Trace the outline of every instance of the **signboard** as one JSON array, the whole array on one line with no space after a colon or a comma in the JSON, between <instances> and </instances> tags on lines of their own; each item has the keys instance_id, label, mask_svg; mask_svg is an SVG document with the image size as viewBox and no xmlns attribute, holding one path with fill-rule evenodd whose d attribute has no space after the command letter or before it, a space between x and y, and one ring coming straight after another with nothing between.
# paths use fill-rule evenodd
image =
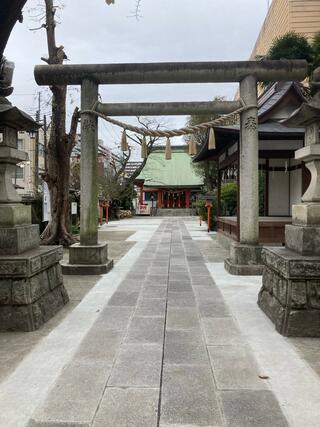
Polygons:
<instances>
[{"instance_id":1,"label":"signboard","mask_svg":"<svg viewBox=\"0 0 320 427\"><path fill-rule=\"evenodd\" d=\"M150 206L148 205L140 205L138 210L138 214L141 215L150 215Z\"/></svg>"},{"instance_id":2,"label":"signboard","mask_svg":"<svg viewBox=\"0 0 320 427\"><path fill-rule=\"evenodd\" d=\"M42 184L43 190L43 222L47 222L51 221L51 208L50 195L47 183L44 180Z\"/></svg>"},{"instance_id":3,"label":"signboard","mask_svg":"<svg viewBox=\"0 0 320 427\"><path fill-rule=\"evenodd\" d=\"M77 204L76 202L72 202L71 205L71 214L73 215L77 215Z\"/></svg>"}]
</instances>

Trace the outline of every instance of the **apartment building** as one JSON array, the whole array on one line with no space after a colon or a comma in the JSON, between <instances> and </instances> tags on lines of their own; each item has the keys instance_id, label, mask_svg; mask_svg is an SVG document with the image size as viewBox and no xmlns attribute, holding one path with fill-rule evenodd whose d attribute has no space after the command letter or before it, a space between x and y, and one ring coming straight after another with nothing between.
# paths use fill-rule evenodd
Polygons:
<instances>
[{"instance_id":1,"label":"apartment building","mask_svg":"<svg viewBox=\"0 0 320 427\"><path fill-rule=\"evenodd\" d=\"M320 31L320 0L273 0L251 55L251 59L254 60L257 56L266 54L271 46L274 39L282 36L288 32L292 31L304 35L311 40L316 33Z\"/></svg>"},{"instance_id":2,"label":"apartment building","mask_svg":"<svg viewBox=\"0 0 320 427\"><path fill-rule=\"evenodd\" d=\"M18 192L22 197L31 198L36 194L36 177L41 175L45 169L45 157L44 134L43 130L39 129L39 140L37 145L36 133L22 132L18 132L18 149L24 151L28 154L28 160L19 164L16 169L15 175L13 180ZM36 147L38 144L38 162L36 158ZM38 180L38 184L41 185L41 180Z\"/></svg>"}]
</instances>

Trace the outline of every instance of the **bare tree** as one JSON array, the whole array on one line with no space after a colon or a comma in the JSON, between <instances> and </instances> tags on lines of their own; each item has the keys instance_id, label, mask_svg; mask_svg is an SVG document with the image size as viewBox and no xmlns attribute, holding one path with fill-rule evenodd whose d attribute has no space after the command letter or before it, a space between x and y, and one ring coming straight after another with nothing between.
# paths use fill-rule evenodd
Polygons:
<instances>
[{"instance_id":1,"label":"bare tree","mask_svg":"<svg viewBox=\"0 0 320 427\"><path fill-rule=\"evenodd\" d=\"M66 127L66 110L67 90L66 86L50 86L52 97L52 114L51 131L47 151L47 169L42 178L47 182L50 193L52 212L52 218L41 237L43 244L58 244L69 245L75 241L69 231L69 195L70 173L70 156L76 141L77 126L79 119L79 112L77 108L73 112L70 128L68 133ZM67 57L62 45L58 46L56 42L56 13L59 7L53 0L39 0L37 16L42 21L39 29L45 29L47 38L48 58L40 58L49 65L62 64ZM28 0L1 0L0 21L0 73L3 52L13 27L17 20L22 20L22 9ZM136 4L135 12L138 19L140 9L140 0ZM106 0L108 4L114 3L114 0Z\"/></svg>"},{"instance_id":2,"label":"bare tree","mask_svg":"<svg viewBox=\"0 0 320 427\"><path fill-rule=\"evenodd\" d=\"M56 244L69 245L75 241L69 231L69 196L70 174L70 159L71 153L76 142L77 128L79 117L79 111L77 107L74 111L72 117L69 131L67 133L66 124L66 113L67 87L63 86L51 86L50 90L52 94L52 109L51 130L47 150L47 169L42 178L47 182L50 194L51 202L51 210L52 218L41 236L43 244ZM44 28L46 32L48 56L40 58L49 65L53 65L62 64L67 58L63 46L57 46L56 39L56 14L59 7L54 4L52 0L43 0L43 17L44 21L40 28Z\"/></svg>"},{"instance_id":3,"label":"bare tree","mask_svg":"<svg viewBox=\"0 0 320 427\"><path fill-rule=\"evenodd\" d=\"M147 137L147 155L140 163L134 171L127 177L125 173L128 164L132 158L132 148L129 146L128 152L124 152L121 156L118 156L118 161L111 164L111 170L100 181L100 186L101 194L107 199L115 201L120 201L126 198L133 199L134 183L136 179L142 171L145 166L148 157L151 153L155 144L161 139L158 137ZM149 130L152 129L157 130L164 126L164 122L160 122L154 119L137 117L139 124L143 127ZM143 142L143 137L137 134L133 135L127 134L128 138L140 148Z\"/></svg>"},{"instance_id":4,"label":"bare tree","mask_svg":"<svg viewBox=\"0 0 320 427\"><path fill-rule=\"evenodd\" d=\"M130 177L130 181L133 182L142 171L147 161L148 157L152 151L154 146L160 139L159 137L149 137L147 144L147 155L142 161L140 165L134 172ZM164 122L161 122L154 119L137 117L137 119L140 125L148 130L152 129L157 130L164 126ZM128 137L139 146L141 147L143 139L141 135L136 134ZM129 158L127 159L127 163L130 160L131 154L129 150Z\"/></svg>"},{"instance_id":5,"label":"bare tree","mask_svg":"<svg viewBox=\"0 0 320 427\"><path fill-rule=\"evenodd\" d=\"M135 5L130 14L129 17L133 17L137 19L138 21L141 17L142 19L141 8L142 0L135 0ZM108 5L115 4L115 0L105 0L105 1Z\"/></svg>"}]
</instances>

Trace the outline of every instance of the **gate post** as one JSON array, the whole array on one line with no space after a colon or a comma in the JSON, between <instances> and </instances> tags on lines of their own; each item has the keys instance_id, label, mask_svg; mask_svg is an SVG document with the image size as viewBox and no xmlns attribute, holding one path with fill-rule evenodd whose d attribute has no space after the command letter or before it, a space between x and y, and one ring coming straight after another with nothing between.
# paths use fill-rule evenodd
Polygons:
<instances>
[{"instance_id":1,"label":"gate post","mask_svg":"<svg viewBox=\"0 0 320 427\"><path fill-rule=\"evenodd\" d=\"M69 263L63 263L63 274L102 274L107 272L113 267L113 261L108 259L108 250L106 242L98 243L98 179L97 166L98 144L98 118L89 113L81 113L81 155L80 170L81 192L80 231L80 242L71 246L69 250ZM92 80L86 78L82 80L81 91L81 111L90 110L98 99L98 84Z\"/></svg>"},{"instance_id":2,"label":"gate post","mask_svg":"<svg viewBox=\"0 0 320 427\"><path fill-rule=\"evenodd\" d=\"M261 248L259 245L259 145L258 122L257 95L257 81L254 75L249 75L240 81L240 96L244 103L248 108L241 113L240 118L239 171L239 181L240 189L244 190L239 192L240 196L239 206L240 216L240 242L235 242L231 245L230 252L230 258L226 260L225 265L226 269L232 274L241 275L254 275L262 273L261 258Z\"/></svg>"},{"instance_id":3,"label":"gate post","mask_svg":"<svg viewBox=\"0 0 320 427\"><path fill-rule=\"evenodd\" d=\"M97 214L98 194L97 171L98 139L98 117L89 114L83 113L81 115L81 156L80 171L81 193L81 206L80 229L80 241L81 245L96 245L98 241L97 226ZM98 99L98 85L91 80L86 79L82 81L81 92L81 110L90 110Z\"/></svg>"},{"instance_id":4,"label":"gate post","mask_svg":"<svg viewBox=\"0 0 320 427\"><path fill-rule=\"evenodd\" d=\"M257 102L257 84L255 76L248 76L240 82L240 95L245 104L249 106L256 106L243 111L240 118L241 122L240 141L240 187L244 190L240 194L240 242L244 244L257 245L259 241L259 161L259 146L258 125Z\"/></svg>"}]
</instances>

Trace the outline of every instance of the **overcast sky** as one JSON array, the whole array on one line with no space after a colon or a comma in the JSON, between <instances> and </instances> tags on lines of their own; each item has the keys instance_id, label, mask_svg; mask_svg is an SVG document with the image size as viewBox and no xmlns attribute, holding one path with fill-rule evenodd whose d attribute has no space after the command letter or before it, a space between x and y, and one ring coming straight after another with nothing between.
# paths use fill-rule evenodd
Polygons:
<instances>
[{"instance_id":1,"label":"overcast sky","mask_svg":"<svg viewBox=\"0 0 320 427\"><path fill-rule=\"evenodd\" d=\"M130 17L130 11L134 8L135 0L115 0L115 5L107 6L104 0L64 0L64 8L61 14L61 22L57 29L57 45L63 45L71 63L106 63L129 62L248 60L267 12L268 0L142 0L141 8L142 16L138 21ZM16 63L15 77L14 81L15 91L10 101L34 116L37 106L35 94L39 91L33 77L33 66L40 63L40 57L46 55L45 30L29 31L38 25L30 20L30 8L43 0L29 0L25 8L23 24L17 24L4 54ZM219 95L232 100L236 89L235 85L225 84L204 84L185 85L134 85L100 86L100 92L104 102L182 101L210 100ZM119 136L114 127L101 122L100 129L100 136L111 148ZM169 127L183 126L186 117L171 117L167 122ZM50 109L43 101L42 113L49 113ZM78 103L78 93L73 91L74 104Z\"/></svg>"}]
</instances>

